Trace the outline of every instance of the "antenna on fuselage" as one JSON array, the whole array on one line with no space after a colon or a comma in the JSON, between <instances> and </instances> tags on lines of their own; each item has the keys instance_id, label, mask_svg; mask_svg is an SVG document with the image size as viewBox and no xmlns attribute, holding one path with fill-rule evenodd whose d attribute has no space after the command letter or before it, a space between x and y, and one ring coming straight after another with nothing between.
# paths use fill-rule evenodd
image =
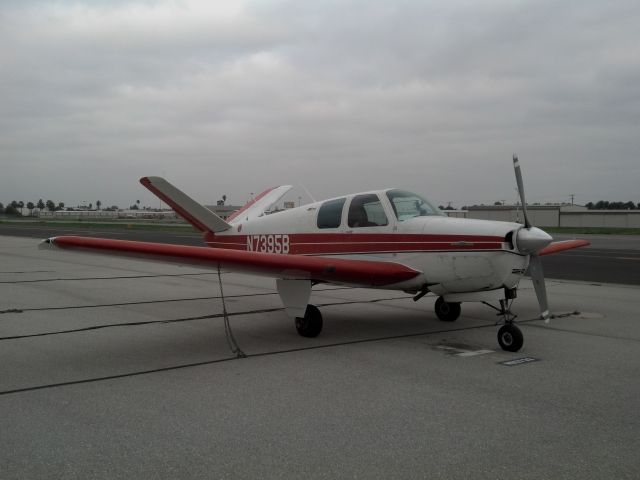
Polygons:
<instances>
[{"instance_id":1,"label":"antenna on fuselage","mask_svg":"<svg viewBox=\"0 0 640 480\"><path fill-rule=\"evenodd\" d=\"M314 204L316 201L316 200L306 187L302 184L300 184L301 187L312 201Z\"/></svg>"}]
</instances>

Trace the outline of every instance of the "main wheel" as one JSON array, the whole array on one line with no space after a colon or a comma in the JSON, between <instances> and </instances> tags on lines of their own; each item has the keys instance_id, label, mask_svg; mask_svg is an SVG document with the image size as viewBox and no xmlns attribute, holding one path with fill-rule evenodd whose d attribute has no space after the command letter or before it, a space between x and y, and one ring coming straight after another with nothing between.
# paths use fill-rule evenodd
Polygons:
<instances>
[{"instance_id":1,"label":"main wheel","mask_svg":"<svg viewBox=\"0 0 640 480\"><path fill-rule=\"evenodd\" d=\"M435 303L435 312L438 318L442 321L447 321L451 322L456 320L460 316L461 310L461 303L448 303L444 301L443 297L439 296Z\"/></svg>"},{"instance_id":2,"label":"main wheel","mask_svg":"<svg viewBox=\"0 0 640 480\"><path fill-rule=\"evenodd\" d=\"M323 325L323 319L320 310L315 306L310 304L306 306L305 317L295 317L295 325L299 335L310 338L317 337L321 332Z\"/></svg>"},{"instance_id":3,"label":"main wheel","mask_svg":"<svg viewBox=\"0 0 640 480\"><path fill-rule=\"evenodd\" d=\"M520 350L523 345L523 335L520 329L516 325L510 324L506 324L499 329L498 334L498 342L503 350L511 352L516 352Z\"/></svg>"}]
</instances>

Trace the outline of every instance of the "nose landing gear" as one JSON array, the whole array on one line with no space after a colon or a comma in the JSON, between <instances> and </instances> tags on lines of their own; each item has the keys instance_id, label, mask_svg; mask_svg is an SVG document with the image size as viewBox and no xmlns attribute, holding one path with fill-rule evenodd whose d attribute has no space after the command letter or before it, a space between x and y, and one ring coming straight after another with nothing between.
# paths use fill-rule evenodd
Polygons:
<instances>
[{"instance_id":1,"label":"nose landing gear","mask_svg":"<svg viewBox=\"0 0 640 480\"><path fill-rule=\"evenodd\" d=\"M500 309L498 309L498 315L502 317L501 322L505 324L498 330L497 336L499 345L503 350L511 352L517 352L522 348L524 340L522 332L519 327L513 322L517 316L511 312L509 299L500 299Z\"/></svg>"}]
</instances>

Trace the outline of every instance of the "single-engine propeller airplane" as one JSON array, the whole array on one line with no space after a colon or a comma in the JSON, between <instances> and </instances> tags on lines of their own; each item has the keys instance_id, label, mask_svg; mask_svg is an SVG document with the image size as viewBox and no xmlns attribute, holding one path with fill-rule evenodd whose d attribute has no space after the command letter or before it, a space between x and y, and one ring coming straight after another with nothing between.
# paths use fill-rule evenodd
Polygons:
<instances>
[{"instance_id":1,"label":"single-engine propeller airplane","mask_svg":"<svg viewBox=\"0 0 640 480\"><path fill-rule=\"evenodd\" d=\"M499 302L500 326L497 339L502 349L515 352L523 346L523 333L514 323L515 315L509 310L520 280L528 268L534 284L542 318L548 320L550 316L540 256L588 245L584 240L553 241L550 235L532 225L528 218L521 171L516 155L513 162L525 224L496 221L450 218L417 194L394 188L346 195L271 214L266 213L292 186L282 186L266 190L225 221L160 177L143 177L140 182L203 233L206 247L187 246L75 236L56 236L43 241L40 248L54 247L153 259L274 277L279 295L289 316L294 317L297 332L304 337L316 337L322 331L323 319L318 307L308 304L312 287L319 283L398 290L408 293L417 301L428 293L436 294L435 313L441 321L455 321L461 313L461 301Z\"/></svg>"}]
</instances>

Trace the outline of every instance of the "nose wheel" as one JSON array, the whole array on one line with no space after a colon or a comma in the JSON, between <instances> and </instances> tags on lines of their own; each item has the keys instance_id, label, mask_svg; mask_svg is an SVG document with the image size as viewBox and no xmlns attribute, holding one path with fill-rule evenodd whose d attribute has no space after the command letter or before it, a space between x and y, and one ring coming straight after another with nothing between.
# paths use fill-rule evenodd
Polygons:
<instances>
[{"instance_id":1,"label":"nose wheel","mask_svg":"<svg viewBox=\"0 0 640 480\"><path fill-rule=\"evenodd\" d=\"M522 332L518 326L513 321L518 317L510 311L510 307L512 302L515 297L515 290L509 290L505 289L506 299L500 299L500 309L486 302L481 302L484 304L497 311L497 315L503 318L496 323L503 324L498 331L497 337L499 345L503 350L511 352L517 352L522 348L524 341Z\"/></svg>"},{"instance_id":2,"label":"nose wheel","mask_svg":"<svg viewBox=\"0 0 640 480\"><path fill-rule=\"evenodd\" d=\"M506 292L508 299L500 299L500 307L499 309L487 304L498 311L497 315L502 317L503 326L498 331L497 337L499 345L503 350L511 352L517 352L522 348L524 340L522 332L519 327L515 325L514 321L517 316L511 312L510 307L512 302L515 297L515 292Z\"/></svg>"},{"instance_id":3,"label":"nose wheel","mask_svg":"<svg viewBox=\"0 0 640 480\"><path fill-rule=\"evenodd\" d=\"M507 323L500 328L497 336L499 345L503 350L511 352L518 352L523 345L523 335L520 329L512 323Z\"/></svg>"}]
</instances>

